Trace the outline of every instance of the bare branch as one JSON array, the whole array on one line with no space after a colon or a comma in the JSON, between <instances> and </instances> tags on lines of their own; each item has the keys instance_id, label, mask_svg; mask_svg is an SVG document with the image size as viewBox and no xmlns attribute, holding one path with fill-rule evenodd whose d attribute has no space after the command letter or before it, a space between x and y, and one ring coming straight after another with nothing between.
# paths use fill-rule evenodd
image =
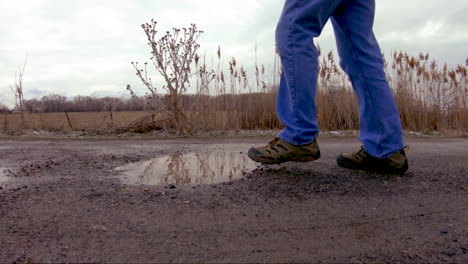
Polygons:
<instances>
[{"instance_id":1,"label":"bare branch","mask_svg":"<svg viewBox=\"0 0 468 264\"><path fill-rule=\"evenodd\" d=\"M180 105L180 95L184 94L189 86L191 77L191 66L193 61L198 61L197 56L197 51L200 46L197 42L198 39L203 32L197 29L196 24L191 24L190 28L173 28L172 31L167 31L161 38L157 39L156 21L151 20L151 22L140 25L145 33L152 54L151 61L153 65L165 81L165 86L161 87L168 92L167 100L170 101L174 125L177 126L182 123L181 120L184 116L183 110ZM149 76L148 77L147 62L142 70L137 63L132 63L136 71L136 74L143 83L146 88L154 95L156 94L156 89L153 85Z\"/></svg>"}]
</instances>

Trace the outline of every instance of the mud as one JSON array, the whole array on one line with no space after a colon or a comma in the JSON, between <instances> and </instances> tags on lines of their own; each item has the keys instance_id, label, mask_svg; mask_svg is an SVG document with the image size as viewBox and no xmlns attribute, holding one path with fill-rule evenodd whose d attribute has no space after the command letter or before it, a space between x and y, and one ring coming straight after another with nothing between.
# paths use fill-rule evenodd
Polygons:
<instances>
[{"instance_id":1,"label":"mud","mask_svg":"<svg viewBox=\"0 0 468 264\"><path fill-rule=\"evenodd\" d=\"M334 159L339 153L356 150L360 145L357 140L342 138L319 138L322 158L316 162L300 164L289 163L279 166L244 167L243 156L250 146L266 144L265 138L230 139L61 140L0 140L0 186L0 262L145 262L280 263L289 262L319 262L332 263L355 262L466 263L468 243L468 143L468 139L433 138L409 139L410 172L403 176L370 174L338 168ZM199 170L205 158L198 159L194 153L213 157L206 175L216 175L210 180ZM145 180L139 182L131 175L141 175L136 168L150 168ZM221 170L218 164L229 163L231 154L236 161ZM180 168L183 160L184 169L173 169L176 173L171 176L169 166Z\"/></svg>"}]
</instances>

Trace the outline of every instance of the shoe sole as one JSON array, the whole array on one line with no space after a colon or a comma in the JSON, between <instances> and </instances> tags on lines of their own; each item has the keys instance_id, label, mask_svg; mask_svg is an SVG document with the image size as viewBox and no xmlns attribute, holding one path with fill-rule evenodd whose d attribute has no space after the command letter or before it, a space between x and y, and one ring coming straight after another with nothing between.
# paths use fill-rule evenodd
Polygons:
<instances>
[{"instance_id":1,"label":"shoe sole","mask_svg":"<svg viewBox=\"0 0 468 264\"><path fill-rule=\"evenodd\" d=\"M401 168L389 167L385 167L385 165L377 166L365 166L365 165L352 162L350 162L340 156L337 159L337 164L341 167L349 169L366 171L384 174L405 174L408 169L408 163L406 159L404 166Z\"/></svg>"},{"instance_id":2,"label":"shoe sole","mask_svg":"<svg viewBox=\"0 0 468 264\"><path fill-rule=\"evenodd\" d=\"M254 149L253 148L249 150L248 154L249 158L256 162L257 162L268 165L285 163L286 162L311 162L319 159L320 157L320 151L313 155L303 156L295 156L273 160L266 159L261 157L257 156Z\"/></svg>"}]
</instances>

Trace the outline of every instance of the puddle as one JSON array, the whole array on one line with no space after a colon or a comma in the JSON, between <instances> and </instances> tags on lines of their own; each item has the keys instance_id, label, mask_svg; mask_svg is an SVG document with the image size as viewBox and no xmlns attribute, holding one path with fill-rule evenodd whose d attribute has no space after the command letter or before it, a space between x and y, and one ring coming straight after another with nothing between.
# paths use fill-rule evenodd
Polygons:
<instances>
[{"instance_id":1,"label":"puddle","mask_svg":"<svg viewBox=\"0 0 468 264\"><path fill-rule=\"evenodd\" d=\"M255 162L251 161L245 153L216 151L212 152L179 154L157 158L143 162L130 164L125 166L116 168L116 170L122 173L121 179L125 184L136 185L158 185L175 184L177 185L184 184L188 185L193 184L214 184L233 181L242 178L244 174L255 169L257 166Z\"/></svg>"},{"instance_id":2,"label":"puddle","mask_svg":"<svg viewBox=\"0 0 468 264\"><path fill-rule=\"evenodd\" d=\"M0 167L0 184L6 182L10 180L11 178L7 176L6 172L6 168Z\"/></svg>"}]
</instances>

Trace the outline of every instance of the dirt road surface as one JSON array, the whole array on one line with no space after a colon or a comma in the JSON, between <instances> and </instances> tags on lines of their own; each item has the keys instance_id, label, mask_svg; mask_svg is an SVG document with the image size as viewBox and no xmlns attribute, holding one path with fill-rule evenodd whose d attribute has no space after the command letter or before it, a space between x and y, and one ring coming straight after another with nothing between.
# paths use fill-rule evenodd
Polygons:
<instances>
[{"instance_id":1,"label":"dirt road surface","mask_svg":"<svg viewBox=\"0 0 468 264\"><path fill-rule=\"evenodd\" d=\"M0 140L0 262L111 262L125 263L172 262L235 263L322 262L330 263L357 262L401 262L420 263L435 262L468 263L468 139L426 138L408 139L410 170L405 176L371 174L339 168L334 159L341 152L357 150L360 145L356 139L336 138L319 138L323 157L317 162L253 168L242 159L250 146L266 144L266 138L232 139L98 140ZM154 165L152 169L144 169L147 176L139 176L140 182L133 182L122 176L133 162L135 168ZM207 162L203 161L203 155L211 151L217 156L224 152L238 154ZM210 182L226 170L233 181L214 184L192 184ZM189 155L185 165L177 162L184 155ZM179 181L170 180L171 173L180 176ZM232 164L216 168L217 163ZM159 185L141 185L145 182L153 184L165 182ZM247 167L237 168L236 162ZM153 161L159 157L165 162ZM200 178L191 178L194 173Z\"/></svg>"}]
</instances>

